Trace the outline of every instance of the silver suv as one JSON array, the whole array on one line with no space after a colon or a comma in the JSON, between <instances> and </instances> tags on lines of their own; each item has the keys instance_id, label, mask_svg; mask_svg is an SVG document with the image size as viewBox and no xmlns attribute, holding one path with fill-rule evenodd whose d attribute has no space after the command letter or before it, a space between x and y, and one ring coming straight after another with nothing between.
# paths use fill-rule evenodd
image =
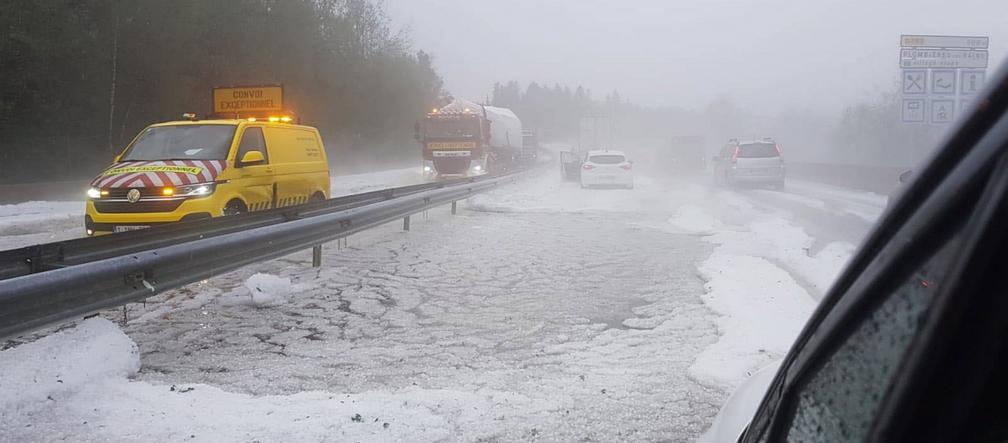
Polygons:
<instances>
[{"instance_id":1,"label":"silver suv","mask_svg":"<svg viewBox=\"0 0 1008 443\"><path fill-rule=\"evenodd\" d=\"M731 185L748 184L768 184L780 189L784 186L785 178L785 167L782 159L780 146L771 138L765 138L754 141L739 141L733 138L722 148L719 154L713 158L715 179L722 183Z\"/></svg>"}]
</instances>

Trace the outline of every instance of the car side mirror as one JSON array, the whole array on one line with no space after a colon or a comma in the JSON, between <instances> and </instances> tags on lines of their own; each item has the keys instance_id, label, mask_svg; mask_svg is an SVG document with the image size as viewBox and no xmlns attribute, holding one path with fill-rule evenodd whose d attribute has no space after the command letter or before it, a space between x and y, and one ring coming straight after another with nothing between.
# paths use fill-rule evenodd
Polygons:
<instances>
[{"instance_id":1,"label":"car side mirror","mask_svg":"<svg viewBox=\"0 0 1008 443\"><path fill-rule=\"evenodd\" d=\"M241 158L239 166L248 166L257 164L265 162L265 158L261 151L248 151Z\"/></svg>"},{"instance_id":2,"label":"car side mirror","mask_svg":"<svg viewBox=\"0 0 1008 443\"><path fill-rule=\"evenodd\" d=\"M907 170L900 174L898 179L901 184L905 184L911 180L913 174L913 170Z\"/></svg>"}]
</instances>

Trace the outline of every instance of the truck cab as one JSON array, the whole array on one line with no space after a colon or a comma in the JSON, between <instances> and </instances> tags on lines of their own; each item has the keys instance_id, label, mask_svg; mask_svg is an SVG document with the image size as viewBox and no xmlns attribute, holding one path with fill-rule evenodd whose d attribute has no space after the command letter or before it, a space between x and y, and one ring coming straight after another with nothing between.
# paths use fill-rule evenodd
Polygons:
<instances>
[{"instance_id":1,"label":"truck cab","mask_svg":"<svg viewBox=\"0 0 1008 443\"><path fill-rule=\"evenodd\" d=\"M458 99L450 104L427 114L422 125L417 126L417 139L422 145L422 153L426 172L441 177L457 177L499 172L510 169L520 161L523 147L522 123L510 109L482 105Z\"/></svg>"}]
</instances>

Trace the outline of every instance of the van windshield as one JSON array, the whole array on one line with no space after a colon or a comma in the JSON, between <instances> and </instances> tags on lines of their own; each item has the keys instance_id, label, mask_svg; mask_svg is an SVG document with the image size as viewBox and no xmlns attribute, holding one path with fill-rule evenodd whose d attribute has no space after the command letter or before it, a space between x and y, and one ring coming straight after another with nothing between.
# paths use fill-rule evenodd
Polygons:
<instances>
[{"instance_id":1,"label":"van windshield","mask_svg":"<svg viewBox=\"0 0 1008 443\"><path fill-rule=\"evenodd\" d=\"M128 149L122 159L124 161L184 160L226 160L236 128L236 125L226 125L208 124L206 125L184 125L151 127L144 130Z\"/></svg>"}]
</instances>

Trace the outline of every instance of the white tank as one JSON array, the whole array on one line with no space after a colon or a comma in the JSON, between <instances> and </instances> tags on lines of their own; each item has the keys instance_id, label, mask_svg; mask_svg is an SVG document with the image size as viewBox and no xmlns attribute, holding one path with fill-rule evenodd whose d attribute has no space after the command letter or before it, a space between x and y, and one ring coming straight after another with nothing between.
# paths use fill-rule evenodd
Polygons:
<instances>
[{"instance_id":1,"label":"white tank","mask_svg":"<svg viewBox=\"0 0 1008 443\"><path fill-rule=\"evenodd\" d=\"M464 99L456 99L450 104L442 108L439 112L477 113L490 122L490 132L489 147L500 154L514 155L520 152L523 141L523 130L521 121L510 109L504 108L480 105Z\"/></svg>"}]
</instances>

